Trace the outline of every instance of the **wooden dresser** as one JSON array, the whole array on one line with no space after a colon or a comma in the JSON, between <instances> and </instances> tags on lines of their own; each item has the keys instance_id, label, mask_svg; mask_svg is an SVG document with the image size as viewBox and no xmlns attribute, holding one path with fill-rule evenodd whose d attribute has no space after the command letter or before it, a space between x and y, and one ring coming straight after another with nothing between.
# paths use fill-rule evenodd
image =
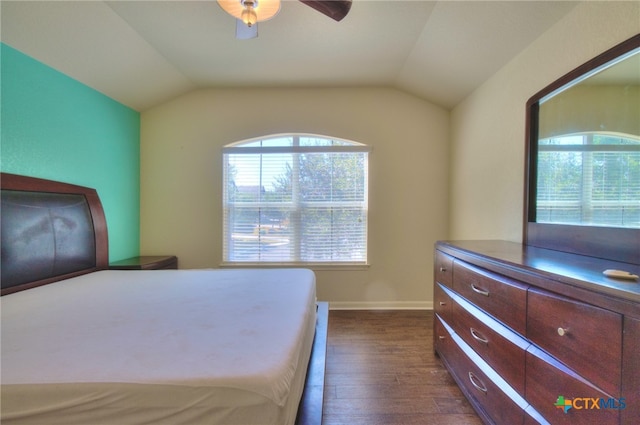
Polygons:
<instances>
[{"instance_id":1,"label":"wooden dresser","mask_svg":"<svg viewBox=\"0 0 640 425\"><path fill-rule=\"evenodd\" d=\"M435 321L434 340L435 350L484 422L509 425L542 423L559 424L640 424L640 282L609 279L601 273L607 269L621 269L640 275L640 267L502 241L456 241L437 243L435 247L434 296Z\"/></svg>"}]
</instances>

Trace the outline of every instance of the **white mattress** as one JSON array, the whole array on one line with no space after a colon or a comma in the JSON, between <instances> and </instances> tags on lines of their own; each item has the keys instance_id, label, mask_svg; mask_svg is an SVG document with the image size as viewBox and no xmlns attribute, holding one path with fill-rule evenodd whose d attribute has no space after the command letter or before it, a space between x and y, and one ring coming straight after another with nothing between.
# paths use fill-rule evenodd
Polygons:
<instances>
[{"instance_id":1,"label":"white mattress","mask_svg":"<svg viewBox=\"0 0 640 425\"><path fill-rule=\"evenodd\" d=\"M210 270L102 271L2 297L2 424L244 424L285 424L294 422L303 387L315 329L315 278L313 272L304 269L264 270Z\"/></svg>"}]
</instances>

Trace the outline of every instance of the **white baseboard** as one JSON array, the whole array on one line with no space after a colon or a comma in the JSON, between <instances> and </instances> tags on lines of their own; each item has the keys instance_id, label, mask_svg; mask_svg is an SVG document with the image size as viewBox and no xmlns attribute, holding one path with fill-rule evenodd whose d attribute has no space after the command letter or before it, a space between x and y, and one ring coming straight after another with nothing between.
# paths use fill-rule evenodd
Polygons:
<instances>
[{"instance_id":1,"label":"white baseboard","mask_svg":"<svg viewBox=\"0 0 640 425\"><path fill-rule=\"evenodd\" d=\"M329 304L329 310L433 310L433 301L392 301L370 302L331 301Z\"/></svg>"}]
</instances>

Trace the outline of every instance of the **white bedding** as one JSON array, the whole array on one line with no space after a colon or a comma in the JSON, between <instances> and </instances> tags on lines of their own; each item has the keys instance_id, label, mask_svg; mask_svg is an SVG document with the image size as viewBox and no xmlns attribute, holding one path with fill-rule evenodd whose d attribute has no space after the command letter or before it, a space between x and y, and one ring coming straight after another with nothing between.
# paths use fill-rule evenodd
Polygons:
<instances>
[{"instance_id":1,"label":"white bedding","mask_svg":"<svg viewBox=\"0 0 640 425\"><path fill-rule=\"evenodd\" d=\"M267 270L212 270L102 271L2 297L2 424L61 424L285 424L294 422L303 387L315 329L315 278L312 271L301 269Z\"/></svg>"}]
</instances>

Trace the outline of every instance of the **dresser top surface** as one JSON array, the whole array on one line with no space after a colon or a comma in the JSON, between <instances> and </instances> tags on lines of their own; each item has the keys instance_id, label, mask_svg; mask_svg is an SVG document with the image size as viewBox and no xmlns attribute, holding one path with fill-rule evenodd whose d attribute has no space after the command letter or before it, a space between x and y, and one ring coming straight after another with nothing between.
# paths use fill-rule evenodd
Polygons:
<instances>
[{"instance_id":1,"label":"dresser top surface","mask_svg":"<svg viewBox=\"0 0 640 425\"><path fill-rule=\"evenodd\" d=\"M640 280L631 280L615 279L603 275L603 271L609 269L624 270L636 275L640 275L640 266L635 265L529 246L514 242L495 240L465 240L461 241L439 241L436 246L439 250L465 260L492 269L494 265L500 273L505 271L512 277L525 280L531 279L535 282L541 278L570 285L574 287L612 296L619 299L636 303L640 302Z\"/></svg>"}]
</instances>

